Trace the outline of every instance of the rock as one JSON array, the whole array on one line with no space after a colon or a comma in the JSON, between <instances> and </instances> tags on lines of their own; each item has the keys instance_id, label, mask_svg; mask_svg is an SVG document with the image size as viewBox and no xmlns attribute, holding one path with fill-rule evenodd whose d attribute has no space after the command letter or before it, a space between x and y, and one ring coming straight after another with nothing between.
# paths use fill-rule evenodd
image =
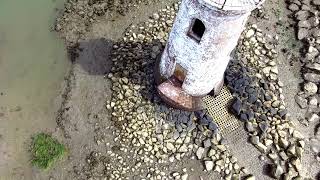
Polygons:
<instances>
[{"instance_id":1,"label":"rock","mask_svg":"<svg viewBox=\"0 0 320 180\"><path fill-rule=\"evenodd\" d=\"M216 150L214 149L210 149L208 153L208 157L211 157L215 155L216 154Z\"/></svg>"},{"instance_id":2,"label":"rock","mask_svg":"<svg viewBox=\"0 0 320 180\"><path fill-rule=\"evenodd\" d=\"M188 150L187 145L183 144L179 149L180 154L181 153L185 153L189 151Z\"/></svg>"},{"instance_id":3,"label":"rock","mask_svg":"<svg viewBox=\"0 0 320 180\"><path fill-rule=\"evenodd\" d=\"M314 0L311 2L315 5L319 6L320 5L320 1L318 0Z\"/></svg>"},{"instance_id":4,"label":"rock","mask_svg":"<svg viewBox=\"0 0 320 180\"><path fill-rule=\"evenodd\" d=\"M251 136L250 141L252 144L257 145L260 141L259 140L259 136Z\"/></svg>"},{"instance_id":5,"label":"rock","mask_svg":"<svg viewBox=\"0 0 320 180\"><path fill-rule=\"evenodd\" d=\"M221 167L223 167L225 163L222 159L215 161L215 165Z\"/></svg>"},{"instance_id":6,"label":"rock","mask_svg":"<svg viewBox=\"0 0 320 180\"><path fill-rule=\"evenodd\" d=\"M176 148L175 147L172 143L168 142L167 145L167 149L171 151L172 151Z\"/></svg>"},{"instance_id":7,"label":"rock","mask_svg":"<svg viewBox=\"0 0 320 180\"><path fill-rule=\"evenodd\" d=\"M250 38L251 37L255 34L255 30L254 29L250 29L246 32L245 36L246 38Z\"/></svg>"},{"instance_id":8,"label":"rock","mask_svg":"<svg viewBox=\"0 0 320 180\"><path fill-rule=\"evenodd\" d=\"M261 128L262 133L266 133L269 127L269 126L267 122L260 122L259 125L260 130Z\"/></svg>"},{"instance_id":9,"label":"rock","mask_svg":"<svg viewBox=\"0 0 320 180\"><path fill-rule=\"evenodd\" d=\"M302 20L306 20L309 16L310 13L309 12L304 10L301 10L295 13L295 15L296 19L301 21Z\"/></svg>"},{"instance_id":10,"label":"rock","mask_svg":"<svg viewBox=\"0 0 320 180\"><path fill-rule=\"evenodd\" d=\"M308 29L304 28L299 28L298 31L297 36L298 40L301 40L307 37L309 32Z\"/></svg>"},{"instance_id":11,"label":"rock","mask_svg":"<svg viewBox=\"0 0 320 180\"><path fill-rule=\"evenodd\" d=\"M293 137L299 139L304 139L304 137L299 131L295 130L293 132Z\"/></svg>"},{"instance_id":12,"label":"rock","mask_svg":"<svg viewBox=\"0 0 320 180\"><path fill-rule=\"evenodd\" d=\"M320 30L317 28L313 28L312 31L312 36L316 38L319 38L320 36Z\"/></svg>"},{"instance_id":13,"label":"rock","mask_svg":"<svg viewBox=\"0 0 320 180\"><path fill-rule=\"evenodd\" d=\"M270 74L270 79L273 80L277 80L278 78L276 74Z\"/></svg>"},{"instance_id":14,"label":"rock","mask_svg":"<svg viewBox=\"0 0 320 180\"><path fill-rule=\"evenodd\" d=\"M205 167L207 171L209 171L213 170L214 165L213 161L205 161Z\"/></svg>"},{"instance_id":15,"label":"rock","mask_svg":"<svg viewBox=\"0 0 320 180\"><path fill-rule=\"evenodd\" d=\"M319 121L320 117L316 114L312 114L310 118L309 117L308 121L311 122Z\"/></svg>"},{"instance_id":16,"label":"rock","mask_svg":"<svg viewBox=\"0 0 320 180\"><path fill-rule=\"evenodd\" d=\"M284 138L280 138L279 141L279 145L284 148L287 148L289 145L289 141L288 140Z\"/></svg>"},{"instance_id":17,"label":"rock","mask_svg":"<svg viewBox=\"0 0 320 180\"><path fill-rule=\"evenodd\" d=\"M311 95L313 95L317 93L318 89L317 85L316 84L312 82L309 82L304 84L304 88L305 92Z\"/></svg>"},{"instance_id":18,"label":"rock","mask_svg":"<svg viewBox=\"0 0 320 180\"><path fill-rule=\"evenodd\" d=\"M287 150L288 153L294 156L296 155L296 147L294 145L290 145L288 149Z\"/></svg>"},{"instance_id":19,"label":"rock","mask_svg":"<svg viewBox=\"0 0 320 180\"><path fill-rule=\"evenodd\" d=\"M281 102L278 100L277 100L272 103L272 107L276 108L279 107Z\"/></svg>"},{"instance_id":20,"label":"rock","mask_svg":"<svg viewBox=\"0 0 320 180\"><path fill-rule=\"evenodd\" d=\"M273 66L270 71L276 74L278 74L278 70L277 66Z\"/></svg>"},{"instance_id":21,"label":"rock","mask_svg":"<svg viewBox=\"0 0 320 180\"><path fill-rule=\"evenodd\" d=\"M298 95L296 95L295 98L296 103L301 107L299 108L305 109L306 108L308 103L307 99L304 98Z\"/></svg>"},{"instance_id":22,"label":"rock","mask_svg":"<svg viewBox=\"0 0 320 180\"><path fill-rule=\"evenodd\" d=\"M299 10L299 6L293 3L291 3L288 8L289 10L294 11L298 11Z\"/></svg>"},{"instance_id":23,"label":"rock","mask_svg":"<svg viewBox=\"0 0 320 180\"><path fill-rule=\"evenodd\" d=\"M285 118L285 116L288 112L285 108L284 110L280 110L278 113L281 118Z\"/></svg>"},{"instance_id":24,"label":"rock","mask_svg":"<svg viewBox=\"0 0 320 180\"><path fill-rule=\"evenodd\" d=\"M298 172L301 172L302 165L300 160L298 159L293 159L291 162L291 164L295 167Z\"/></svg>"},{"instance_id":25,"label":"rock","mask_svg":"<svg viewBox=\"0 0 320 180\"><path fill-rule=\"evenodd\" d=\"M158 20L160 17L158 13L154 13L153 15L153 19Z\"/></svg>"},{"instance_id":26,"label":"rock","mask_svg":"<svg viewBox=\"0 0 320 180\"><path fill-rule=\"evenodd\" d=\"M314 96L310 98L309 99L309 105L314 106L316 107L318 104L318 99Z\"/></svg>"},{"instance_id":27,"label":"rock","mask_svg":"<svg viewBox=\"0 0 320 180\"><path fill-rule=\"evenodd\" d=\"M207 148L211 146L211 141L212 140L208 139L203 142L204 148Z\"/></svg>"},{"instance_id":28,"label":"rock","mask_svg":"<svg viewBox=\"0 0 320 180\"><path fill-rule=\"evenodd\" d=\"M235 99L237 100L233 103L232 107L236 114L239 115L240 115L242 103L241 102L239 99Z\"/></svg>"},{"instance_id":29,"label":"rock","mask_svg":"<svg viewBox=\"0 0 320 180\"><path fill-rule=\"evenodd\" d=\"M181 180L187 180L188 178L188 174L186 173L181 176Z\"/></svg>"},{"instance_id":30,"label":"rock","mask_svg":"<svg viewBox=\"0 0 320 180\"><path fill-rule=\"evenodd\" d=\"M246 124L246 128L248 132L254 132L255 131L255 127L254 129L253 124L249 121L247 121Z\"/></svg>"},{"instance_id":31,"label":"rock","mask_svg":"<svg viewBox=\"0 0 320 180\"><path fill-rule=\"evenodd\" d=\"M269 152L268 157L274 161L278 158L277 154L275 153L270 153Z\"/></svg>"},{"instance_id":32,"label":"rock","mask_svg":"<svg viewBox=\"0 0 320 180\"><path fill-rule=\"evenodd\" d=\"M204 151L205 149L201 147L199 147L196 153L196 155L199 160L203 158Z\"/></svg>"},{"instance_id":33,"label":"rock","mask_svg":"<svg viewBox=\"0 0 320 180\"><path fill-rule=\"evenodd\" d=\"M262 70L264 74L268 75L270 73L271 69L271 68L272 67L268 66L262 69Z\"/></svg>"},{"instance_id":34,"label":"rock","mask_svg":"<svg viewBox=\"0 0 320 180\"><path fill-rule=\"evenodd\" d=\"M248 115L245 113L241 113L240 118L240 120L245 121L249 120L248 119Z\"/></svg>"},{"instance_id":35,"label":"rock","mask_svg":"<svg viewBox=\"0 0 320 180\"><path fill-rule=\"evenodd\" d=\"M257 149L264 153L266 153L268 148L268 147L263 144L260 142L257 144L256 143L256 147L259 148Z\"/></svg>"},{"instance_id":36,"label":"rock","mask_svg":"<svg viewBox=\"0 0 320 180\"><path fill-rule=\"evenodd\" d=\"M283 168L279 165L275 165L272 170L272 176L275 178L279 179L284 172Z\"/></svg>"},{"instance_id":37,"label":"rock","mask_svg":"<svg viewBox=\"0 0 320 180\"><path fill-rule=\"evenodd\" d=\"M251 175L249 175L245 177L245 180L255 180L255 176Z\"/></svg>"},{"instance_id":38,"label":"rock","mask_svg":"<svg viewBox=\"0 0 320 180\"><path fill-rule=\"evenodd\" d=\"M307 64L305 67L311 70L314 70L320 72L320 64L318 63L311 63L313 64L309 63L311 64Z\"/></svg>"},{"instance_id":39,"label":"rock","mask_svg":"<svg viewBox=\"0 0 320 180\"><path fill-rule=\"evenodd\" d=\"M298 23L298 27L303 28L310 28L311 26L309 22L310 21L305 20L300 21Z\"/></svg>"},{"instance_id":40,"label":"rock","mask_svg":"<svg viewBox=\"0 0 320 180\"><path fill-rule=\"evenodd\" d=\"M279 157L280 156L282 160L287 161L288 160L288 156L287 155L284 151L282 151L279 153Z\"/></svg>"}]
</instances>

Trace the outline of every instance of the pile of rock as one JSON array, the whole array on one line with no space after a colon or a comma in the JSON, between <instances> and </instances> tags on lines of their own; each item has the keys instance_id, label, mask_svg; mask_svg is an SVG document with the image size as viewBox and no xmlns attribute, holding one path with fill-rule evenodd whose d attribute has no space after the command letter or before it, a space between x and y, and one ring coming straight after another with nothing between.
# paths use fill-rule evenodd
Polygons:
<instances>
[{"instance_id":1,"label":"pile of rock","mask_svg":"<svg viewBox=\"0 0 320 180\"><path fill-rule=\"evenodd\" d=\"M251 25L243 34L239 43L236 54L238 61L233 60L230 64L226 76L227 84L236 98L232 108L235 113L241 120L245 121L246 130L248 131L250 141L256 148L270 159L273 165L272 171L270 172L273 177L278 178L282 177L286 179L290 179L294 177L298 178L302 176L301 171L301 157L304 150L304 142L303 137L299 132L294 129L294 124L288 120L284 100L282 93L282 88L283 84L278 80L278 71L275 60L277 56L275 49L277 42L277 37L266 36L258 29L256 25ZM268 42L265 37L269 37Z\"/></svg>"},{"instance_id":2,"label":"pile of rock","mask_svg":"<svg viewBox=\"0 0 320 180\"><path fill-rule=\"evenodd\" d=\"M155 14L146 22L138 25L134 25L129 28L122 41L115 44L114 43L112 57L113 64L112 71L107 77L112 81L112 88L113 92L111 101L107 103L107 107L111 112L113 121L118 127L120 131L118 137L114 140L126 148L131 150L135 154L133 156L141 160L140 165L145 166L152 167L158 164L170 163L181 160L185 157L191 157L195 154L197 158L203 162L206 171L214 171L218 172L226 179L238 178L243 177L254 178L245 169L240 167L236 158L232 157L224 140L218 132L218 127L208 115L205 111L201 111L193 113L170 109L165 106L160 104L160 100L156 93L154 82L153 72L155 60L162 50L165 44L178 8L178 4L174 4L172 7L168 7ZM167 176L157 175L155 177L153 172L148 172L147 178L154 179L164 178ZM188 178L187 174L181 175L175 173L171 175L176 179L183 178ZM112 177L115 178L120 176L125 176L125 174L118 173ZM112 165L106 164L111 168Z\"/></svg>"},{"instance_id":3,"label":"pile of rock","mask_svg":"<svg viewBox=\"0 0 320 180\"><path fill-rule=\"evenodd\" d=\"M300 60L303 65L301 72L304 80L301 91L296 95L295 99L297 103L302 109L306 109L306 118L301 120L301 123L307 126L310 124L315 124L320 122L319 111L320 113L319 102L319 92L318 88L320 83L320 37L319 21L320 13L319 15L320 4L318 0L299 1L295 0L296 1L288 1L288 9L292 11L292 18L296 21L297 29L297 38L304 44L303 51L303 56ZM314 134L319 143L320 139L320 133L318 128L315 128ZM320 152L320 148L313 148L316 154Z\"/></svg>"},{"instance_id":4,"label":"pile of rock","mask_svg":"<svg viewBox=\"0 0 320 180\"><path fill-rule=\"evenodd\" d=\"M66 42L72 44L77 42L77 40L85 38L85 34L89 29L93 22L95 22L98 18L107 14L110 15L114 12L121 15L125 15L133 7L135 7L142 3L146 4L151 3L157 0L80 0L82 1L76 0L67 0L64 5L65 6L64 10L61 14L56 20L54 29L59 32L60 35L68 41Z\"/></svg>"}]
</instances>

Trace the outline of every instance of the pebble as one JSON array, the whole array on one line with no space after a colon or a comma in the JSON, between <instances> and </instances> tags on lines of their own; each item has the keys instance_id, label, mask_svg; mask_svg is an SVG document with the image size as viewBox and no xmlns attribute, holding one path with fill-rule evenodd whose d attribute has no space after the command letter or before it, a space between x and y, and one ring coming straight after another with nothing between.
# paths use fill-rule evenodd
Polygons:
<instances>
[{"instance_id":1,"label":"pebble","mask_svg":"<svg viewBox=\"0 0 320 180\"><path fill-rule=\"evenodd\" d=\"M252 37L255 33L254 29L249 29L245 35L246 38L248 38Z\"/></svg>"},{"instance_id":2,"label":"pebble","mask_svg":"<svg viewBox=\"0 0 320 180\"><path fill-rule=\"evenodd\" d=\"M196 153L196 155L198 159L202 159L203 157L203 156L205 149L201 147L199 147Z\"/></svg>"},{"instance_id":3,"label":"pebble","mask_svg":"<svg viewBox=\"0 0 320 180\"><path fill-rule=\"evenodd\" d=\"M186 173L181 176L181 180L187 180L189 175Z\"/></svg>"},{"instance_id":4,"label":"pebble","mask_svg":"<svg viewBox=\"0 0 320 180\"><path fill-rule=\"evenodd\" d=\"M279 165L275 165L273 168L272 173L273 177L274 177L278 179L280 178L280 177L284 172L283 168Z\"/></svg>"},{"instance_id":5,"label":"pebble","mask_svg":"<svg viewBox=\"0 0 320 180\"><path fill-rule=\"evenodd\" d=\"M304 74L304 79L307 81L315 83L320 83L320 74L309 73L305 73L307 74Z\"/></svg>"},{"instance_id":6,"label":"pebble","mask_svg":"<svg viewBox=\"0 0 320 180\"><path fill-rule=\"evenodd\" d=\"M310 118L307 120L310 122L315 122L319 121L320 117L316 114L312 114Z\"/></svg>"},{"instance_id":7,"label":"pebble","mask_svg":"<svg viewBox=\"0 0 320 180\"><path fill-rule=\"evenodd\" d=\"M304 88L305 92L311 95L313 95L317 93L318 89L317 85L315 83L309 82L304 84Z\"/></svg>"},{"instance_id":8,"label":"pebble","mask_svg":"<svg viewBox=\"0 0 320 180\"><path fill-rule=\"evenodd\" d=\"M205 167L207 171L209 171L213 170L214 165L213 161L205 161Z\"/></svg>"}]
</instances>

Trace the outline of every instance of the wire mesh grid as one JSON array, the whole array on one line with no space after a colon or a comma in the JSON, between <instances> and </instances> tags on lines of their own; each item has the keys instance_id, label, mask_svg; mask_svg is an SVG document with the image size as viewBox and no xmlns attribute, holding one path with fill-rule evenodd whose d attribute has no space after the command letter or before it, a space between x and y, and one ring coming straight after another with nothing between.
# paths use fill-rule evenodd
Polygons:
<instances>
[{"instance_id":1,"label":"wire mesh grid","mask_svg":"<svg viewBox=\"0 0 320 180\"><path fill-rule=\"evenodd\" d=\"M209 95L204 97L203 100L205 104L207 110L211 116L215 121L218 124L220 132L224 136L234 135L241 132L238 129L242 127L242 122L237 119L234 115L229 112L229 108L232 102L233 97L227 88L227 87L224 86L221 91L219 95L215 97Z\"/></svg>"}]
</instances>

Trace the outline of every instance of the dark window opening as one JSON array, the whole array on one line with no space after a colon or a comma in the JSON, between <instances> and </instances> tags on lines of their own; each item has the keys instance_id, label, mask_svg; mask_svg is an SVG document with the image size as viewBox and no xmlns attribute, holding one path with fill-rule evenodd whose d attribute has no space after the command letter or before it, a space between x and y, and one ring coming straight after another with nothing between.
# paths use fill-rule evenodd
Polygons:
<instances>
[{"instance_id":1,"label":"dark window opening","mask_svg":"<svg viewBox=\"0 0 320 180\"><path fill-rule=\"evenodd\" d=\"M205 30L205 26L202 22L201 20L197 19L195 19L191 25L191 27L188 33L188 35L199 43L201 40L204 34Z\"/></svg>"}]
</instances>

